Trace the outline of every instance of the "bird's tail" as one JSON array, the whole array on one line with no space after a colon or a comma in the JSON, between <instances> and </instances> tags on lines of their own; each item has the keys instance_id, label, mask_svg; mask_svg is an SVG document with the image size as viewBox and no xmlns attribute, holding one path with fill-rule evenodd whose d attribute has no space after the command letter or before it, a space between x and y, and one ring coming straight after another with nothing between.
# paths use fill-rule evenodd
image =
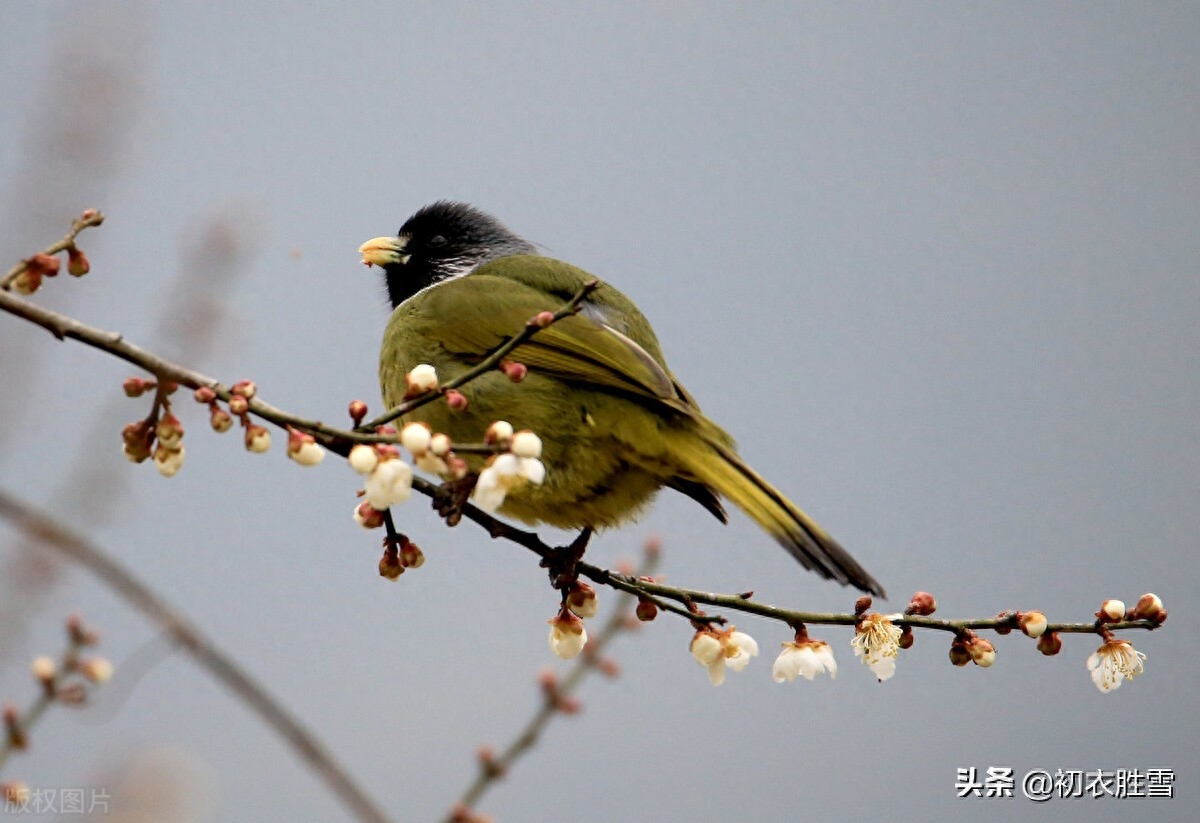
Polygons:
<instances>
[{"instance_id":1,"label":"bird's tail","mask_svg":"<svg viewBox=\"0 0 1200 823\"><path fill-rule=\"evenodd\" d=\"M723 433L707 420L696 420L705 448L684 448L676 451L676 457L686 464L687 471L701 483L730 501L757 523L806 568L844 585L852 585L863 591L885 597L884 589L850 554L815 522L761 476L743 462L733 449L724 443ZM716 431L704 432L708 426Z\"/></svg>"}]
</instances>

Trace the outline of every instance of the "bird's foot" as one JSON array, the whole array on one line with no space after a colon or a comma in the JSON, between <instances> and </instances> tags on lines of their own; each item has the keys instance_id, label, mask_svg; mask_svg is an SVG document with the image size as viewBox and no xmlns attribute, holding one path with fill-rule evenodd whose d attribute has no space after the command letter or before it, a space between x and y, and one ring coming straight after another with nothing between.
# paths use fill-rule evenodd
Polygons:
<instances>
[{"instance_id":1,"label":"bird's foot","mask_svg":"<svg viewBox=\"0 0 1200 823\"><path fill-rule=\"evenodd\" d=\"M557 547L541 560L540 566L547 569L552 585L557 589L565 591L573 585L578 579L578 564L582 558L594 530L590 526L583 528L573 541L569 545Z\"/></svg>"},{"instance_id":2,"label":"bird's foot","mask_svg":"<svg viewBox=\"0 0 1200 823\"><path fill-rule=\"evenodd\" d=\"M437 495L433 498L432 506L451 528L461 521L463 509L467 503L478 481L478 474L472 472L461 478L445 481L441 486Z\"/></svg>"}]
</instances>

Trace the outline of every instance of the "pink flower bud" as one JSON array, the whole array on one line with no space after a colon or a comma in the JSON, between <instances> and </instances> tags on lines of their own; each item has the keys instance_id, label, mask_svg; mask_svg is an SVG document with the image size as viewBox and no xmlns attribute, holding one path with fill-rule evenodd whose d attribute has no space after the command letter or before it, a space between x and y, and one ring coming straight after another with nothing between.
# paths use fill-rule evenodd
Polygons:
<instances>
[{"instance_id":1,"label":"pink flower bud","mask_svg":"<svg viewBox=\"0 0 1200 823\"><path fill-rule=\"evenodd\" d=\"M498 368L514 383L519 383L523 381L527 375L527 368L524 364L517 362L502 360Z\"/></svg>"},{"instance_id":2,"label":"pink flower bud","mask_svg":"<svg viewBox=\"0 0 1200 823\"><path fill-rule=\"evenodd\" d=\"M27 269L12 281L11 287L16 293L24 296L28 296L36 292L40 287L42 283L42 273L33 270Z\"/></svg>"},{"instance_id":3,"label":"pink flower bud","mask_svg":"<svg viewBox=\"0 0 1200 823\"><path fill-rule=\"evenodd\" d=\"M242 380L234 384L230 390L233 395L240 396L248 400L253 398L256 394L257 389L255 383L250 380Z\"/></svg>"},{"instance_id":4,"label":"pink flower bud","mask_svg":"<svg viewBox=\"0 0 1200 823\"><path fill-rule=\"evenodd\" d=\"M68 272L71 276L79 277L86 275L90 270L90 262L84 253L77 248L72 247L68 249Z\"/></svg>"},{"instance_id":5,"label":"pink flower bud","mask_svg":"<svg viewBox=\"0 0 1200 823\"><path fill-rule=\"evenodd\" d=\"M410 541L405 541L400 549L400 559L404 566L408 568L419 568L425 561L425 556L418 546Z\"/></svg>"},{"instance_id":6,"label":"pink flower bud","mask_svg":"<svg viewBox=\"0 0 1200 823\"><path fill-rule=\"evenodd\" d=\"M27 267L27 271L33 272L40 276L49 277L53 277L58 274L61 264L59 258L43 253L39 253L34 255L26 261Z\"/></svg>"},{"instance_id":7,"label":"pink flower bud","mask_svg":"<svg viewBox=\"0 0 1200 823\"><path fill-rule=\"evenodd\" d=\"M230 400L229 405L229 409L232 414L241 417L248 413L249 407L249 401L243 395L234 395Z\"/></svg>"},{"instance_id":8,"label":"pink flower bud","mask_svg":"<svg viewBox=\"0 0 1200 823\"><path fill-rule=\"evenodd\" d=\"M206 404L210 404L216 401L217 396L214 390L207 386L202 386L196 389L193 396L197 403Z\"/></svg>"},{"instance_id":9,"label":"pink flower bud","mask_svg":"<svg viewBox=\"0 0 1200 823\"><path fill-rule=\"evenodd\" d=\"M81 215L80 220L86 222L91 222L99 216L99 212L93 208L87 208Z\"/></svg>"},{"instance_id":10,"label":"pink flower bud","mask_svg":"<svg viewBox=\"0 0 1200 823\"><path fill-rule=\"evenodd\" d=\"M354 518L357 523L364 528L369 529L374 529L384 526L384 517L383 512L375 509L366 501L362 501L355 509L354 514Z\"/></svg>"},{"instance_id":11,"label":"pink flower bud","mask_svg":"<svg viewBox=\"0 0 1200 823\"><path fill-rule=\"evenodd\" d=\"M912 597L906 611L907 614L923 616L933 615L937 608L935 599L932 594L922 591L918 591Z\"/></svg>"},{"instance_id":12,"label":"pink flower bud","mask_svg":"<svg viewBox=\"0 0 1200 823\"><path fill-rule=\"evenodd\" d=\"M899 649L907 649L911 648L915 641L915 638L913 630L911 626L906 625L902 627L900 638L899 638L898 642Z\"/></svg>"},{"instance_id":13,"label":"pink flower bud","mask_svg":"<svg viewBox=\"0 0 1200 823\"><path fill-rule=\"evenodd\" d=\"M534 325L540 328L546 328L556 321L555 320L553 312L547 311L542 311L533 318L531 322Z\"/></svg>"},{"instance_id":14,"label":"pink flower bud","mask_svg":"<svg viewBox=\"0 0 1200 823\"><path fill-rule=\"evenodd\" d=\"M124 380L122 386L123 390L127 397L134 398L141 396L147 391L154 388L156 384L152 381L137 377L132 376Z\"/></svg>"},{"instance_id":15,"label":"pink flower bud","mask_svg":"<svg viewBox=\"0 0 1200 823\"><path fill-rule=\"evenodd\" d=\"M469 403L465 395L455 389L450 389L445 392L445 398L448 405L452 410L459 411L463 411L468 408Z\"/></svg>"},{"instance_id":16,"label":"pink flower bud","mask_svg":"<svg viewBox=\"0 0 1200 823\"><path fill-rule=\"evenodd\" d=\"M358 400L354 400L349 404L348 411L350 416L356 427L360 425L368 412L368 408L365 402Z\"/></svg>"},{"instance_id":17,"label":"pink flower bud","mask_svg":"<svg viewBox=\"0 0 1200 823\"><path fill-rule=\"evenodd\" d=\"M648 622L652 621L656 618L658 611L656 604L648 600L640 599L637 604L635 613L638 620L644 622Z\"/></svg>"}]
</instances>

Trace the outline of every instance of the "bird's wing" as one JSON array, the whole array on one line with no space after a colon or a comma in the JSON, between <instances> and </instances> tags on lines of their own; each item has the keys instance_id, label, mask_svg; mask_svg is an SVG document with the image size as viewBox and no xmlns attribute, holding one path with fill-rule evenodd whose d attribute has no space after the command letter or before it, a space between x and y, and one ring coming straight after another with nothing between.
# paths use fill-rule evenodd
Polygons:
<instances>
[{"instance_id":1,"label":"bird's wing","mask_svg":"<svg viewBox=\"0 0 1200 823\"><path fill-rule=\"evenodd\" d=\"M511 357L534 371L568 381L654 403L663 403L680 412L693 408L687 395L679 390L672 376L643 347L602 319L601 313L586 312L560 319L514 350ZM469 362L478 362L523 329L524 325L540 312L558 308L562 304L557 298L510 279L478 273L438 285L421 297L425 304L414 321L421 324L420 333L442 345L447 351Z\"/></svg>"}]
</instances>

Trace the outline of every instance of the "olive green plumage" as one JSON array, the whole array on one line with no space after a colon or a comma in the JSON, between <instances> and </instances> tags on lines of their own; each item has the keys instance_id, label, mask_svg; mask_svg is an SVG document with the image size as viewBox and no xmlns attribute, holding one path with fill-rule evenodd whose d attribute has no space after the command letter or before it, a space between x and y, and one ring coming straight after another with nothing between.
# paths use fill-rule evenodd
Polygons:
<instances>
[{"instance_id":1,"label":"olive green plumage","mask_svg":"<svg viewBox=\"0 0 1200 823\"><path fill-rule=\"evenodd\" d=\"M410 415L460 442L477 442L490 423L498 419L535 431L543 440L544 484L520 486L508 494L500 513L528 523L570 528L615 526L636 517L660 487L669 486L688 494L724 520L718 496L732 501L808 568L837 581L882 594L882 588L842 547L737 456L732 438L707 418L669 372L653 330L635 305L615 288L604 284L587 298L582 312L543 329L509 356L528 367L527 379L516 385L499 371L488 372L460 389L470 401L466 411L451 411L445 403L428 404ZM532 316L566 303L593 276L567 263L532 254L513 254L484 263L470 274L443 281L404 300L394 311L384 336L379 370L385 403L391 408L403 400L406 373L421 362L433 365L443 383L470 368L519 331ZM467 456L471 468L479 470L483 457Z\"/></svg>"}]
</instances>

